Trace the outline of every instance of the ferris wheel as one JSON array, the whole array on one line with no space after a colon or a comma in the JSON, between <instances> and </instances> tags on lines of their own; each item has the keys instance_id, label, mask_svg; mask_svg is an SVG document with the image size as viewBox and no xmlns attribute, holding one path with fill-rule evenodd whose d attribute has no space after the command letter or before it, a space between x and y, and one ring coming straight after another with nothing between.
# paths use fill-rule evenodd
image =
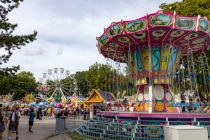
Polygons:
<instances>
[{"instance_id":1,"label":"ferris wheel","mask_svg":"<svg viewBox=\"0 0 210 140\"><path fill-rule=\"evenodd\" d=\"M74 84L73 80L75 78L70 75L70 70L66 70L63 68L54 68L52 69L47 69L49 70L45 73L43 73L43 78L40 79L44 86L47 87L47 95L51 97L50 98L60 97L61 98L66 98L66 96L71 94L72 93L72 89L74 89Z\"/></svg>"}]
</instances>

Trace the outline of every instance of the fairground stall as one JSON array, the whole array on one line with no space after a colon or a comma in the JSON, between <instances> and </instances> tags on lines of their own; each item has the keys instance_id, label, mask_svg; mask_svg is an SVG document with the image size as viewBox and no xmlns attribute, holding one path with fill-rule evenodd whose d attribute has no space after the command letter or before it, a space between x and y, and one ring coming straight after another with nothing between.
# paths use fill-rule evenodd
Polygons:
<instances>
[{"instance_id":1,"label":"fairground stall","mask_svg":"<svg viewBox=\"0 0 210 140\"><path fill-rule=\"evenodd\" d=\"M0 106L8 106L12 104L13 100L13 95L7 94L9 95L1 95L0 98Z\"/></svg>"},{"instance_id":2,"label":"fairground stall","mask_svg":"<svg viewBox=\"0 0 210 140\"><path fill-rule=\"evenodd\" d=\"M108 27L104 29L104 33L99 37L97 38L98 42L97 46L100 53L108 59L116 62L117 63L126 63L129 69L130 77L134 79L137 90L137 95L135 107L135 112L117 111L102 111L97 113L99 114L76 131L82 135L98 139L147 139L151 140L156 139L164 139L163 125L190 125L194 124L207 127L210 127L210 114L197 112L189 113L180 113L178 109L174 104L174 94L185 92L185 88L182 87L188 84L188 91L193 96L200 96L201 92L198 87L198 80L201 80L203 85L202 94L209 94L209 69L207 60L206 51L210 46L210 40L209 36L210 30L210 22L204 17L199 16L195 17L187 17L170 12L159 11L156 13L152 13L138 19L124 21L114 22ZM202 75L201 79L198 79L199 74Z\"/></svg>"}]
</instances>

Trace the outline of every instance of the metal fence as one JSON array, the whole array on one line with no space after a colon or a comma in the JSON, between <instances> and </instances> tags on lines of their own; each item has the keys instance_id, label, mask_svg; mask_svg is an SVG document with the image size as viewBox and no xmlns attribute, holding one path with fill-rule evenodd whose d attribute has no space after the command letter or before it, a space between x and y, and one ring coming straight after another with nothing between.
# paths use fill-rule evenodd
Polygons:
<instances>
[{"instance_id":1,"label":"metal fence","mask_svg":"<svg viewBox=\"0 0 210 140\"><path fill-rule=\"evenodd\" d=\"M74 130L77 130L80 126L84 125L85 122L86 124L86 120L82 120L85 118L82 116L69 116L71 117L56 118L55 130L55 134L51 136L50 137L45 139L46 140L50 140L52 138L53 140L57 139L55 140L69 140L69 136L70 137L74 140L88 140L88 138L86 138L82 135L80 135Z\"/></svg>"},{"instance_id":2,"label":"metal fence","mask_svg":"<svg viewBox=\"0 0 210 140\"><path fill-rule=\"evenodd\" d=\"M168 124L171 125L179 125L184 123L187 124L192 124L194 123L190 120L186 120L182 121L178 120L170 120L172 121L168 122L165 120L125 120L123 121L119 119L115 118L108 118L97 116L96 116L92 119L87 121L83 120L83 116L78 116L80 117L74 117L62 118L56 119L56 133L62 137L62 140L65 140L65 136L64 133L69 135L74 138L71 139L82 140L86 140L90 139L95 140L164 140L164 136L163 127ZM210 121L203 120L199 120L199 122L195 123L194 124L194 125L203 126L208 128L209 136L210 138Z\"/></svg>"},{"instance_id":3,"label":"metal fence","mask_svg":"<svg viewBox=\"0 0 210 140\"><path fill-rule=\"evenodd\" d=\"M192 125L192 124L200 126L207 127L208 128L209 136L210 138L210 121L208 120L200 120L196 123L195 123L191 120L171 120L170 122L165 120L152 120L152 118L149 119L151 120L127 120L123 121L119 119L113 118L109 118L99 117L97 116L85 123L77 129L77 132L85 138L89 138L99 140L164 140L164 134L163 127L166 125L185 125L187 124Z\"/></svg>"},{"instance_id":4,"label":"metal fence","mask_svg":"<svg viewBox=\"0 0 210 140\"><path fill-rule=\"evenodd\" d=\"M100 118L94 117L93 119L83 124L77 130L78 133L82 135L85 139L89 139L106 140L162 140L164 139L163 126L157 125L145 124L141 124L136 121L129 121L130 123L125 124L121 122L118 122L118 120L106 118Z\"/></svg>"},{"instance_id":5,"label":"metal fence","mask_svg":"<svg viewBox=\"0 0 210 140\"><path fill-rule=\"evenodd\" d=\"M142 125L139 127L135 129L131 128L133 127L132 125L120 125L118 126L112 125L112 128L104 128L106 127L105 125L97 124L92 124L87 127L83 126L82 131L80 128L79 133L82 132L81 134L85 137L88 138L96 139L117 140L163 140L164 138L163 129L164 128L156 125L149 125L151 126L146 125ZM137 127L138 126L134 126L135 127ZM154 132L156 133L153 133Z\"/></svg>"},{"instance_id":6,"label":"metal fence","mask_svg":"<svg viewBox=\"0 0 210 140\"><path fill-rule=\"evenodd\" d=\"M84 121L82 116L78 116L76 117L66 117L56 118L56 122L55 131L57 134L63 133L71 131L73 132L75 130L84 123L85 123L85 119Z\"/></svg>"}]
</instances>

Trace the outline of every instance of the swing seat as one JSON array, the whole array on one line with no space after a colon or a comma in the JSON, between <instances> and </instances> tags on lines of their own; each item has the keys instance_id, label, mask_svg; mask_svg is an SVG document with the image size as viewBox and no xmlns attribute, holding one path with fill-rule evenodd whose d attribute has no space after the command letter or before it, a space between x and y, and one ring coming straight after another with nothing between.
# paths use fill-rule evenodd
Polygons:
<instances>
[{"instance_id":1,"label":"swing seat","mask_svg":"<svg viewBox=\"0 0 210 140\"><path fill-rule=\"evenodd\" d=\"M176 107L167 107L167 112L174 112L176 109Z\"/></svg>"}]
</instances>

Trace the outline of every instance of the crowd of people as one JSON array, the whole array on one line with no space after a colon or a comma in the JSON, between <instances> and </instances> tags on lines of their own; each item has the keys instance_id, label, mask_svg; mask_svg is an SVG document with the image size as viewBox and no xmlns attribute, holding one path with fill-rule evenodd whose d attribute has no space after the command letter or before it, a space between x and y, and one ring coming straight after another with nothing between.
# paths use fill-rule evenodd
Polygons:
<instances>
[{"instance_id":1,"label":"crowd of people","mask_svg":"<svg viewBox=\"0 0 210 140\"><path fill-rule=\"evenodd\" d=\"M210 101L201 99L200 97L193 97L195 98L189 97L189 99L186 99L186 96L182 96L181 99L181 101L176 101L172 100L172 101L166 103L166 109L167 111L167 107L172 107L174 108L174 112L178 112L180 113L184 112L193 113L210 113ZM143 104L138 102L133 103L133 102L131 103L127 101L123 100L125 101L119 102L116 104L111 104L111 103L106 106L105 110L108 111L137 111L136 108L139 104ZM155 111L155 106L156 102L154 100L153 104L153 108ZM173 111L170 110L169 112L173 112ZM132 110L130 109L133 108Z\"/></svg>"},{"instance_id":2,"label":"crowd of people","mask_svg":"<svg viewBox=\"0 0 210 140\"><path fill-rule=\"evenodd\" d=\"M58 114L62 114L66 117L77 117L83 115L85 119L88 113L89 115L89 111L88 107L83 108L77 107L70 107L72 108L68 107L21 107L20 109L19 107L20 114L23 116L28 116L30 114L31 108L33 108L35 113L36 113L36 118L40 120L42 120L42 117L45 116L49 119L54 119L58 117Z\"/></svg>"},{"instance_id":3,"label":"crowd of people","mask_svg":"<svg viewBox=\"0 0 210 140\"><path fill-rule=\"evenodd\" d=\"M83 115L85 120L89 118L88 117L89 111L87 107L83 108L75 107L77 108L53 107L48 107L44 108L36 107L21 107L21 108L16 105L12 105L14 106L8 106L4 107L0 106L0 139L3 139L3 134L8 127L8 140L10 140L13 133L17 134L16 135L16 140L18 140L19 125L19 121L21 116L28 116L28 131L29 133L33 133L32 128L33 127L35 118L39 120L42 120L43 115L44 116L48 119L62 118L71 117L78 118L78 116L82 116Z\"/></svg>"},{"instance_id":4,"label":"crowd of people","mask_svg":"<svg viewBox=\"0 0 210 140\"><path fill-rule=\"evenodd\" d=\"M179 107L181 111L179 112L187 112L202 113L210 113L210 102L207 100L203 100L199 97L194 97L196 98L189 97L189 100L185 100L187 99L183 96L181 102L175 102L174 106L177 107Z\"/></svg>"}]
</instances>

